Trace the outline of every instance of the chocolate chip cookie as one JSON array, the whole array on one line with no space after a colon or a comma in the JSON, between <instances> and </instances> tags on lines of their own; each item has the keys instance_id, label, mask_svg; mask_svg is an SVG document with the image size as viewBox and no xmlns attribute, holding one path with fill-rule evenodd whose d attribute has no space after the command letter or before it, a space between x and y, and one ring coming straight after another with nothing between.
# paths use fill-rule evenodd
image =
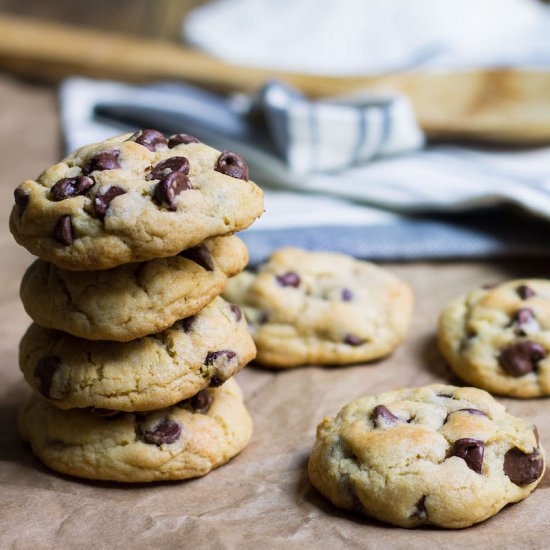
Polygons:
<instances>
[{"instance_id":1,"label":"chocolate chip cookie","mask_svg":"<svg viewBox=\"0 0 550 550\"><path fill-rule=\"evenodd\" d=\"M489 288L479 288L452 301L441 314L439 325L439 348L455 373L468 383L497 394L524 398L550 395L550 280L514 280Z\"/></svg>"},{"instance_id":2,"label":"chocolate chip cookie","mask_svg":"<svg viewBox=\"0 0 550 550\"><path fill-rule=\"evenodd\" d=\"M180 319L196 314L222 292L229 278L243 270L248 260L248 251L243 242L235 236L212 238L173 257L152 260L148 262L128 264L111 269L95 272L79 272L63 270L50 263L38 260L29 267L21 283L21 298L26 311L35 322L44 327L62 330L75 336L92 340L105 340L128 341L167 329Z\"/></svg>"},{"instance_id":3,"label":"chocolate chip cookie","mask_svg":"<svg viewBox=\"0 0 550 550\"><path fill-rule=\"evenodd\" d=\"M263 193L249 178L246 163L236 153L218 151L181 134L168 138L155 130L145 130L134 134L126 134L78 149L59 163L45 170L36 181L27 180L15 190L15 203L10 220L10 227L15 239L32 253L64 269L90 271L112 268L127 263L177 255L183 250L197 245L209 237L226 235L246 228L263 212Z\"/></svg>"},{"instance_id":4,"label":"chocolate chip cookie","mask_svg":"<svg viewBox=\"0 0 550 550\"><path fill-rule=\"evenodd\" d=\"M407 331L413 306L413 297L409 286L388 271L373 264L335 253L311 252L287 247L276 252L257 274L244 272L229 283L225 293L227 299L240 305L246 313L258 351L257 361L265 365L276 367L293 367L306 364L348 364L372 360L391 353L403 340Z\"/></svg>"},{"instance_id":5,"label":"chocolate chip cookie","mask_svg":"<svg viewBox=\"0 0 550 550\"><path fill-rule=\"evenodd\" d=\"M309 464L309 476L314 486L337 506L403 527L432 525L449 528L462 528L484 520L495 514L507 504L525 499L541 480L545 469L543 449L539 441L536 427L526 421L512 416L486 392L475 388L460 388L444 385L432 385L423 387L393 391L376 396L361 398L344 407L336 417L323 420L317 429L317 439Z\"/></svg>"},{"instance_id":6,"label":"chocolate chip cookie","mask_svg":"<svg viewBox=\"0 0 550 550\"><path fill-rule=\"evenodd\" d=\"M28 383L59 409L94 407L126 411L144 411L166 407L189 397L206 387L220 385L255 357L255 347L239 309L218 297L197 315L177 322L170 328L160 333L127 342L91 341L78 338L58 331L42 328L35 324L31 325L20 343L20 367Z\"/></svg>"},{"instance_id":7,"label":"chocolate chip cookie","mask_svg":"<svg viewBox=\"0 0 550 550\"><path fill-rule=\"evenodd\" d=\"M252 420L243 402L241 390L234 380L229 380L222 387L203 390L192 398L167 408L147 413L125 413L99 409L62 411L34 395L20 413L19 424L22 438L30 442L33 451L47 466L61 473L89 479L129 482L142 482L186 479L205 475L211 470L225 463L245 448L252 436Z\"/></svg>"}]
</instances>

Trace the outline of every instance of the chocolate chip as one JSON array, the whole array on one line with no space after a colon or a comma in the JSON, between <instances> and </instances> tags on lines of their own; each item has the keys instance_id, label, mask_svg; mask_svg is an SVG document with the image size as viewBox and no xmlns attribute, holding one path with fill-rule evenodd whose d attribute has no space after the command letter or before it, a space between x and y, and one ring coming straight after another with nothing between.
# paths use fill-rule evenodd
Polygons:
<instances>
[{"instance_id":1,"label":"chocolate chip","mask_svg":"<svg viewBox=\"0 0 550 550\"><path fill-rule=\"evenodd\" d=\"M364 507L348 475L346 473L341 480L342 486L345 487L351 503L352 510L357 513L364 513L365 511Z\"/></svg>"},{"instance_id":2,"label":"chocolate chip","mask_svg":"<svg viewBox=\"0 0 550 550\"><path fill-rule=\"evenodd\" d=\"M514 447L505 454L503 468L505 473L514 484L519 485L532 483L540 477L544 468L544 462L540 453L537 448L531 453L527 454L516 447Z\"/></svg>"},{"instance_id":3,"label":"chocolate chip","mask_svg":"<svg viewBox=\"0 0 550 550\"><path fill-rule=\"evenodd\" d=\"M516 291L519 296L522 300L526 300L530 298L535 296L536 294L531 288L526 285L521 285L516 288Z\"/></svg>"},{"instance_id":4,"label":"chocolate chip","mask_svg":"<svg viewBox=\"0 0 550 550\"><path fill-rule=\"evenodd\" d=\"M219 350L221 351L208 352L204 362L205 365L210 366L214 364L220 357L225 357L227 361L229 361L236 357L236 353L230 350Z\"/></svg>"},{"instance_id":5,"label":"chocolate chip","mask_svg":"<svg viewBox=\"0 0 550 550\"><path fill-rule=\"evenodd\" d=\"M54 356L46 356L39 360L34 369L34 375L36 386L39 392L46 397L50 399L51 386L53 377L61 365L61 358Z\"/></svg>"},{"instance_id":6,"label":"chocolate chip","mask_svg":"<svg viewBox=\"0 0 550 550\"><path fill-rule=\"evenodd\" d=\"M534 311L530 308L519 308L515 313L512 319L511 325L516 327L516 332L518 335L525 336L527 332L540 330L540 326L536 318Z\"/></svg>"},{"instance_id":7,"label":"chocolate chip","mask_svg":"<svg viewBox=\"0 0 550 550\"><path fill-rule=\"evenodd\" d=\"M189 173L189 162L187 158L180 156L174 156L163 161L157 164L146 177L146 180L158 180L163 178L173 172L180 172L186 175Z\"/></svg>"},{"instance_id":8,"label":"chocolate chip","mask_svg":"<svg viewBox=\"0 0 550 550\"><path fill-rule=\"evenodd\" d=\"M180 172L171 172L157 183L154 189L154 199L161 205L166 205L169 210L175 211L177 207L176 202L176 198L182 191L193 188L187 176Z\"/></svg>"},{"instance_id":9,"label":"chocolate chip","mask_svg":"<svg viewBox=\"0 0 550 550\"><path fill-rule=\"evenodd\" d=\"M257 319L257 323L260 325L266 324L269 320L269 313L265 311L263 311L258 315Z\"/></svg>"},{"instance_id":10,"label":"chocolate chip","mask_svg":"<svg viewBox=\"0 0 550 550\"><path fill-rule=\"evenodd\" d=\"M111 170L120 168L120 165L118 161L119 151L116 149L109 149L111 150L102 151L96 154L88 160L88 162L82 167L82 172L85 176L95 171Z\"/></svg>"},{"instance_id":11,"label":"chocolate chip","mask_svg":"<svg viewBox=\"0 0 550 550\"><path fill-rule=\"evenodd\" d=\"M18 187L14 190L14 194L15 204L17 205L20 217L22 215L29 201L29 195L22 188Z\"/></svg>"},{"instance_id":12,"label":"chocolate chip","mask_svg":"<svg viewBox=\"0 0 550 550\"><path fill-rule=\"evenodd\" d=\"M96 184L93 179L87 176L75 176L77 177L64 178L57 181L50 190L50 196L52 201L59 201L67 199L74 196L81 195L87 192L87 191Z\"/></svg>"},{"instance_id":13,"label":"chocolate chip","mask_svg":"<svg viewBox=\"0 0 550 550\"><path fill-rule=\"evenodd\" d=\"M351 334L346 334L343 340L344 343L351 346L358 346L362 345L365 341L359 337L355 335Z\"/></svg>"},{"instance_id":14,"label":"chocolate chip","mask_svg":"<svg viewBox=\"0 0 550 550\"><path fill-rule=\"evenodd\" d=\"M341 300L345 302L350 301L353 299L353 295L352 291L346 288L343 288L341 292Z\"/></svg>"},{"instance_id":15,"label":"chocolate chip","mask_svg":"<svg viewBox=\"0 0 550 550\"><path fill-rule=\"evenodd\" d=\"M229 151L225 151L220 154L214 169L221 173L231 177L248 181L249 175L248 167L245 161L237 154Z\"/></svg>"},{"instance_id":16,"label":"chocolate chip","mask_svg":"<svg viewBox=\"0 0 550 550\"><path fill-rule=\"evenodd\" d=\"M225 381L216 376L214 376L210 379L209 386L209 387L214 388L220 387Z\"/></svg>"},{"instance_id":17,"label":"chocolate chip","mask_svg":"<svg viewBox=\"0 0 550 550\"><path fill-rule=\"evenodd\" d=\"M475 439L467 438L457 439L452 447L451 455L461 458L465 461L468 467L477 473L481 473L482 469L484 452L484 442Z\"/></svg>"},{"instance_id":18,"label":"chocolate chip","mask_svg":"<svg viewBox=\"0 0 550 550\"><path fill-rule=\"evenodd\" d=\"M124 413L120 411L105 408L91 407L89 410L90 414L91 414L95 416L113 419L114 417L119 416Z\"/></svg>"},{"instance_id":19,"label":"chocolate chip","mask_svg":"<svg viewBox=\"0 0 550 550\"><path fill-rule=\"evenodd\" d=\"M511 344L502 349L498 358L499 365L509 374L516 377L520 377L536 370L539 361L546 357L546 353L543 347L538 343L530 341L524 341Z\"/></svg>"},{"instance_id":20,"label":"chocolate chip","mask_svg":"<svg viewBox=\"0 0 550 550\"><path fill-rule=\"evenodd\" d=\"M454 399L454 398L453 394L443 393L439 393L436 395L440 397L447 398Z\"/></svg>"},{"instance_id":21,"label":"chocolate chip","mask_svg":"<svg viewBox=\"0 0 550 550\"><path fill-rule=\"evenodd\" d=\"M74 231L72 225L72 220L70 215L62 215L58 220L54 229L54 237L56 241L63 245L71 245L74 241Z\"/></svg>"},{"instance_id":22,"label":"chocolate chip","mask_svg":"<svg viewBox=\"0 0 550 550\"><path fill-rule=\"evenodd\" d=\"M386 406L382 405L377 405L373 410L372 416L372 420L376 428L382 427L385 424L394 424L400 421L399 417L393 414Z\"/></svg>"},{"instance_id":23,"label":"chocolate chip","mask_svg":"<svg viewBox=\"0 0 550 550\"><path fill-rule=\"evenodd\" d=\"M198 139L191 135L183 133L175 134L170 136L168 142L168 146L170 149L175 147L178 145L183 144L196 143L200 143Z\"/></svg>"},{"instance_id":24,"label":"chocolate chip","mask_svg":"<svg viewBox=\"0 0 550 550\"><path fill-rule=\"evenodd\" d=\"M181 328L184 332L189 332L192 326L196 319L196 316L190 316L181 320L180 319L179 324Z\"/></svg>"},{"instance_id":25,"label":"chocolate chip","mask_svg":"<svg viewBox=\"0 0 550 550\"><path fill-rule=\"evenodd\" d=\"M116 197L121 195L126 194L126 190L118 186L111 185L111 186L104 190L103 189L98 192L94 200L94 208L96 215L99 219L104 219L111 201Z\"/></svg>"},{"instance_id":26,"label":"chocolate chip","mask_svg":"<svg viewBox=\"0 0 550 550\"><path fill-rule=\"evenodd\" d=\"M289 286L294 287L298 287L300 283L300 278L298 274L294 272L288 272L284 274L275 276L279 285L284 287Z\"/></svg>"},{"instance_id":27,"label":"chocolate chip","mask_svg":"<svg viewBox=\"0 0 550 550\"><path fill-rule=\"evenodd\" d=\"M488 415L482 411L474 408L461 408L463 409L458 409L449 413L448 414L445 420L446 423L447 421L451 415L460 412L466 412L466 413L488 417Z\"/></svg>"},{"instance_id":28,"label":"chocolate chip","mask_svg":"<svg viewBox=\"0 0 550 550\"><path fill-rule=\"evenodd\" d=\"M196 263L200 266L207 271L213 271L215 267L212 256L206 245L199 245L182 251L179 255Z\"/></svg>"},{"instance_id":29,"label":"chocolate chip","mask_svg":"<svg viewBox=\"0 0 550 550\"><path fill-rule=\"evenodd\" d=\"M151 151L156 151L160 145L167 145L168 142L165 136L160 132L156 130L152 129L146 129L137 132L130 137L127 141L133 141L145 147Z\"/></svg>"},{"instance_id":30,"label":"chocolate chip","mask_svg":"<svg viewBox=\"0 0 550 550\"><path fill-rule=\"evenodd\" d=\"M411 517L415 517L424 522L428 520L428 514L425 505L426 496L424 495L416 502L415 509L411 515Z\"/></svg>"},{"instance_id":31,"label":"chocolate chip","mask_svg":"<svg viewBox=\"0 0 550 550\"><path fill-rule=\"evenodd\" d=\"M165 418L158 423L153 429L141 431L141 437L144 442L148 444L153 444L159 446L165 444L170 444L175 442L180 436L182 432L182 429L181 425L171 419Z\"/></svg>"},{"instance_id":32,"label":"chocolate chip","mask_svg":"<svg viewBox=\"0 0 550 550\"><path fill-rule=\"evenodd\" d=\"M203 389L190 399L190 403L192 408L197 412L204 414L209 410L211 405L213 401L213 397L207 389Z\"/></svg>"},{"instance_id":33,"label":"chocolate chip","mask_svg":"<svg viewBox=\"0 0 550 550\"><path fill-rule=\"evenodd\" d=\"M238 322L241 320L242 316L242 312L240 308L236 305L232 304L230 307L231 311L233 314L235 318L236 322Z\"/></svg>"}]
</instances>

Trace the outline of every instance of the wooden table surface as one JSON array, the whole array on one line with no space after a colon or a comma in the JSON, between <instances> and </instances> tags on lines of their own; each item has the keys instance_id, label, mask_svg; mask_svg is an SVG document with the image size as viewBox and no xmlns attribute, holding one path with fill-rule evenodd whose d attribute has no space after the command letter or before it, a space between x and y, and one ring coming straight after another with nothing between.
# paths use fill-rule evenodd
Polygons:
<instances>
[{"instance_id":1,"label":"wooden table surface","mask_svg":"<svg viewBox=\"0 0 550 550\"><path fill-rule=\"evenodd\" d=\"M390 267L412 284L416 297L416 310L408 341L390 359L367 366L326 369L312 367L279 372L248 368L238 375L257 429L251 446L234 461L200 480L128 488L110 484L88 483L53 474L33 458L28 448L19 441L16 428L17 410L28 391L17 368L17 345L29 321L18 299L19 280L32 257L15 243L8 231L8 215L12 205L13 188L21 179L38 175L43 168L57 160L61 152L55 90L51 87L24 83L0 76L0 193L0 255L2 262L0 275L0 548L174 548L190 542L201 548L337 548L341 546L363 548L475 548L520 548L544 548L550 535L550 475L528 500L507 509L475 528L453 532L432 529L409 532L341 513L322 499L309 485L304 468L313 439L315 427L324 415L333 414L346 402L360 395L404 385L416 385L437 381L454 382L434 346L434 329L438 311L447 300L477 284L519 275L550 276L549 262L463 263L415 263ZM550 404L544 399L526 401L502 399L512 412L538 423L545 448L550 448Z\"/></svg>"}]
</instances>

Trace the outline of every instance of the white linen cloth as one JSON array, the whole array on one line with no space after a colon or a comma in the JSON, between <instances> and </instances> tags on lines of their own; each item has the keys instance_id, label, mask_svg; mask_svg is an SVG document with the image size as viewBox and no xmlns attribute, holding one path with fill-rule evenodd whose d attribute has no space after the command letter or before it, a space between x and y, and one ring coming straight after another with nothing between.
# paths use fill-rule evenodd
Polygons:
<instances>
[{"instance_id":1,"label":"white linen cloth","mask_svg":"<svg viewBox=\"0 0 550 550\"><path fill-rule=\"evenodd\" d=\"M330 75L354 75L375 74L414 69L455 69L509 66L550 67L550 7L537 0L396 0L217 0L195 8L184 21L183 36L188 42L225 61L236 64L306 73Z\"/></svg>"}]
</instances>

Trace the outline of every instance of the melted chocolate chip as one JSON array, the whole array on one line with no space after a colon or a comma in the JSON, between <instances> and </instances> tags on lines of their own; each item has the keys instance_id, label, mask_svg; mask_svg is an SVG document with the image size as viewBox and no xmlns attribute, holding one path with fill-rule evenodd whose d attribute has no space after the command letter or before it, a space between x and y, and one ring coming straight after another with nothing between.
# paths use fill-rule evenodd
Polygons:
<instances>
[{"instance_id":1,"label":"melted chocolate chip","mask_svg":"<svg viewBox=\"0 0 550 550\"><path fill-rule=\"evenodd\" d=\"M220 378L216 376L214 376L210 379L209 386L209 387L214 388L220 387L225 381Z\"/></svg>"},{"instance_id":2,"label":"melted chocolate chip","mask_svg":"<svg viewBox=\"0 0 550 550\"><path fill-rule=\"evenodd\" d=\"M230 350L219 350L221 351L208 352L204 362L205 365L210 366L214 364L220 357L225 357L227 362L236 357L236 353Z\"/></svg>"},{"instance_id":3,"label":"melted chocolate chip","mask_svg":"<svg viewBox=\"0 0 550 550\"><path fill-rule=\"evenodd\" d=\"M182 432L182 428L181 425L171 419L165 418L153 428L149 430L145 430L141 431L141 437L144 442L148 444L153 444L159 446L165 444L170 444L175 442L180 436Z\"/></svg>"},{"instance_id":4,"label":"melted chocolate chip","mask_svg":"<svg viewBox=\"0 0 550 550\"><path fill-rule=\"evenodd\" d=\"M157 183L154 189L154 197L158 204L165 205L170 211L175 211L177 207L176 202L176 198L183 190L193 189L193 187L187 176L180 172L171 172Z\"/></svg>"},{"instance_id":5,"label":"melted chocolate chip","mask_svg":"<svg viewBox=\"0 0 550 550\"><path fill-rule=\"evenodd\" d=\"M179 255L196 263L200 266L207 271L213 271L215 267L212 256L206 245L199 245L182 251Z\"/></svg>"},{"instance_id":6,"label":"melted chocolate chip","mask_svg":"<svg viewBox=\"0 0 550 550\"><path fill-rule=\"evenodd\" d=\"M416 502L415 509L411 515L411 517L415 517L424 522L428 520L428 514L425 505L426 496L424 495Z\"/></svg>"},{"instance_id":7,"label":"melted chocolate chip","mask_svg":"<svg viewBox=\"0 0 550 550\"><path fill-rule=\"evenodd\" d=\"M191 406L196 412L204 414L208 412L213 401L213 397L207 389L203 389L190 399Z\"/></svg>"},{"instance_id":8,"label":"melted chocolate chip","mask_svg":"<svg viewBox=\"0 0 550 550\"><path fill-rule=\"evenodd\" d=\"M119 151L116 149L109 149L111 150L102 151L91 157L82 169L82 174L87 175L95 171L111 170L120 168L120 165L118 161Z\"/></svg>"},{"instance_id":9,"label":"melted chocolate chip","mask_svg":"<svg viewBox=\"0 0 550 550\"><path fill-rule=\"evenodd\" d=\"M511 325L516 327L516 332L518 335L525 336L528 331L535 331L540 329L540 326L536 318L534 311L530 308L519 308L515 313L512 319Z\"/></svg>"},{"instance_id":10,"label":"melted chocolate chip","mask_svg":"<svg viewBox=\"0 0 550 550\"><path fill-rule=\"evenodd\" d=\"M121 416L123 413L120 411L105 408L91 407L89 410L90 414L95 416L113 419L116 417Z\"/></svg>"},{"instance_id":11,"label":"melted chocolate chip","mask_svg":"<svg viewBox=\"0 0 550 550\"><path fill-rule=\"evenodd\" d=\"M538 343L530 341L523 341L508 345L502 349L498 358L499 365L509 374L515 377L520 377L536 370L539 361L546 357L546 353L543 347Z\"/></svg>"},{"instance_id":12,"label":"melted chocolate chip","mask_svg":"<svg viewBox=\"0 0 550 550\"><path fill-rule=\"evenodd\" d=\"M346 334L343 340L344 343L351 346L358 346L362 345L365 341L359 337L355 335L351 334Z\"/></svg>"},{"instance_id":13,"label":"melted chocolate chip","mask_svg":"<svg viewBox=\"0 0 550 550\"><path fill-rule=\"evenodd\" d=\"M95 183L93 179L87 176L75 176L77 177L64 178L57 181L50 190L50 196L52 201L60 201L79 195L86 193L89 189L95 185Z\"/></svg>"},{"instance_id":14,"label":"melted chocolate chip","mask_svg":"<svg viewBox=\"0 0 550 550\"><path fill-rule=\"evenodd\" d=\"M372 420L376 429L386 424L394 424L400 421L399 417L393 414L386 406L382 405L377 405L373 410L372 416Z\"/></svg>"},{"instance_id":15,"label":"melted chocolate chip","mask_svg":"<svg viewBox=\"0 0 550 550\"><path fill-rule=\"evenodd\" d=\"M100 190L97 194L94 200L94 208L96 215L99 219L104 219L111 201L116 197L121 195L126 194L126 190L118 186L113 185L104 190Z\"/></svg>"},{"instance_id":16,"label":"melted chocolate chip","mask_svg":"<svg viewBox=\"0 0 550 550\"><path fill-rule=\"evenodd\" d=\"M531 288L526 285L521 285L516 288L516 291L519 296L522 300L526 300L530 298L535 296L536 294Z\"/></svg>"},{"instance_id":17,"label":"melted chocolate chip","mask_svg":"<svg viewBox=\"0 0 550 550\"><path fill-rule=\"evenodd\" d=\"M170 149L175 147L178 145L183 144L196 143L200 143L198 139L191 135L183 133L175 134L170 136L168 142L168 146Z\"/></svg>"},{"instance_id":18,"label":"melted chocolate chip","mask_svg":"<svg viewBox=\"0 0 550 550\"><path fill-rule=\"evenodd\" d=\"M225 151L220 154L214 169L221 173L237 179L248 181L249 175L248 167L245 161L237 154L229 151Z\"/></svg>"},{"instance_id":19,"label":"melted chocolate chip","mask_svg":"<svg viewBox=\"0 0 550 550\"><path fill-rule=\"evenodd\" d=\"M300 278L298 274L294 272L288 272L284 274L275 276L279 285L284 287L289 286L294 287L298 287L300 283Z\"/></svg>"},{"instance_id":20,"label":"melted chocolate chip","mask_svg":"<svg viewBox=\"0 0 550 550\"><path fill-rule=\"evenodd\" d=\"M74 242L74 232L72 224L72 220L70 215L64 215L59 218L54 229L54 237L56 241L65 246L70 245Z\"/></svg>"},{"instance_id":21,"label":"melted chocolate chip","mask_svg":"<svg viewBox=\"0 0 550 550\"><path fill-rule=\"evenodd\" d=\"M48 356L39 360L34 369L34 377L38 391L45 397L50 398L51 386L53 377L61 365L61 358L54 356Z\"/></svg>"},{"instance_id":22,"label":"melted chocolate chip","mask_svg":"<svg viewBox=\"0 0 550 550\"><path fill-rule=\"evenodd\" d=\"M342 301L347 302L352 300L353 298L353 292L347 288L343 288L341 292L341 297Z\"/></svg>"},{"instance_id":23,"label":"melted chocolate chip","mask_svg":"<svg viewBox=\"0 0 550 550\"><path fill-rule=\"evenodd\" d=\"M156 130L152 129L146 129L137 132L130 137L127 141L133 141L145 147L151 151L156 151L160 145L167 145L168 142L165 136L160 132Z\"/></svg>"},{"instance_id":24,"label":"melted chocolate chip","mask_svg":"<svg viewBox=\"0 0 550 550\"><path fill-rule=\"evenodd\" d=\"M21 216L26 208L28 204L29 200L29 195L22 188L18 187L14 190L14 199L18 209L19 215Z\"/></svg>"},{"instance_id":25,"label":"melted chocolate chip","mask_svg":"<svg viewBox=\"0 0 550 550\"><path fill-rule=\"evenodd\" d=\"M454 399L454 398L453 394L442 393L438 393L437 396L445 398Z\"/></svg>"},{"instance_id":26,"label":"melted chocolate chip","mask_svg":"<svg viewBox=\"0 0 550 550\"><path fill-rule=\"evenodd\" d=\"M240 308L237 305L233 304L230 307L231 311L233 314L236 321L237 322L239 322L241 320L242 316L242 312Z\"/></svg>"},{"instance_id":27,"label":"melted chocolate chip","mask_svg":"<svg viewBox=\"0 0 550 550\"><path fill-rule=\"evenodd\" d=\"M484 442L475 439L467 438L457 439L453 445L451 451L451 455L461 458L466 462L467 466L475 472L479 474L482 472L483 459L484 453Z\"/></svg>"},{"instance_id":28,"label":"melted chocolate chip","mask_svg":"<svg viewBox=\"0 0 550 550\"><path fill-rule=\"evenodd\" d=\"M266 324L269 320L269 313L265 311L263 311L258 315L257 319L257 323L260 325Z\"/></svg>"},{"instance_id":29,"label":"melted chocolate chip","mask_svg":"<svg viewBox=\"0 0 550 550\"><path fill-rule=\"evenodd\" d=\"M521 485L532 483L540 477L544 468L544 462L540 452L536 448L532 453L526 454L518 448L514 447L505 454L503 468L505 473L514 484Z\"/></svg>"},{"instance_id":30,"label":"melted chocolate chip","mask_svg":"<svg viewBox=\"0 0 550 550\"><path fill-rule=\"evenodd\" d=\"M189 332L192 326L196 319L196 316L190 316L181 320L180 319L179 324L181 328L184 332Z\"/></svg>"},{"instance_id":31,"label":"melted chocolate chip","mask_svg":"<svg viewBox=\"0 0 550 550\"><path fill-rule=\"evenodd\" d=\"M146 177L146 180L159 180L165 177L172 172L180 172L186 175L189 173L189 162L187 158L180 156L174 156L163 161L157 164Z\"/></svg>"}]
</instances>

